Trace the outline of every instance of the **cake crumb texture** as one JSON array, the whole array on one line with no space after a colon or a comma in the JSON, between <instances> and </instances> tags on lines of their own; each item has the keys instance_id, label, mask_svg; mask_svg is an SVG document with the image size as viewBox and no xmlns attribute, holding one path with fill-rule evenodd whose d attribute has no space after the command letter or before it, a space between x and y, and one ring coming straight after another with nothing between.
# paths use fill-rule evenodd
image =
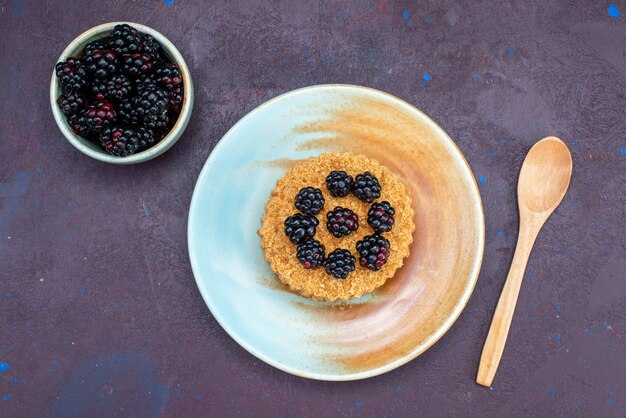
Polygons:
<instances>
[{"instance_id":1,"label":"cake crumb texture","mask_svg":"<svg viewBox=\"0 0 626 418\"><path fill-rule=\"evenodd\" d=\"M279 179L267 202L258 233L261 238L261 245L268 263L279 279L299 294L316 300L337 301L357 298L374 290L391 278L409 254L409 247L413 240L414 225L410 194L406 186L388 169L377 162L360 154L346 153L329 153L298 162ZM390 255L385 265L377 272L359 266L356 244L362 237L375 233L367 222L367 213L371 205L361 201L351 194L345 197L333 197L326 187L325 178L332 170L343 170L352 176L369 171L377 177L382 187L381 197L376 202L389 201L395 210L395 222L392 230L383 234L391 242ZM357 259L356 269L345 279L337 279L327 274L324 268L305 269L296 257L296 246L290 242L284 231L284 219L298 212L294 205L295 197L299 190L308 186L321 189L326 202L324 208L317 216L319 223L315 237L325 247L326 255L338 248L348 249ZM340 238L335 238L326 228L326 214L337 206L348 208L358 214L359 226L357 231Z\"/></svg>"}]
</instances>

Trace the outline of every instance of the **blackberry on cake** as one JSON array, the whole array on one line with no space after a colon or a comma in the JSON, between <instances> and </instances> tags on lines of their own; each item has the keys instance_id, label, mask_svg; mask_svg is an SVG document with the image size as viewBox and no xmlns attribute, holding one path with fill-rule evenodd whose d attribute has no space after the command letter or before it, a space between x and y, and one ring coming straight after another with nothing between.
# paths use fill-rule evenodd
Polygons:
<instances>
[{"instance_id":1,"label":"blackberry on cake","mask_svg":"<svg viewBox=\"0 0 626 418\"><path fill-rule=\"evenodd\" d=\"M325 257L325 253L324 246L317 240L312 239L297 246L297 251L296 255L298 259L305 269L314 269L322 265L324 261Z\"/></svg>"},{"instance_id":2,"label":"blackberry on cake","mask_svg":"<svg viewBox=\"0 0 626 418\"><path fill-rule=\"evenodd\" d=\"M309 215L316 215L323 209L325 201L323 196L321 190L310 186L304 188L300 190L296 196L295 201L295 207L302 212Z\"/></svg>"},{"instance_id":3,"label":"blackberry on cake","mask_svg":"<svg viewBox=\"0 0 626 418\"><path fill-rule=\"evenodd\" d=\"M333 210L327 213L327 229L337 238L347 235L357 230L359 225L357 215L352 210L341 207L335 207Z\"/></svg>"},{"instance_id":4,"label":"blackberry on cake","mask_svg":"<svg viewBox=\"0 0 626 418\"><path fill-rule=\"evenodd\" d=\"M391 230L395 221L394 219L395 211L394 209L388 201L384 201L380 203L373 203L368 212L368 223L376 233L383 233Z\"/></svg>"},{"instance_id":5,"label":"blackberry on cake","mask_svg":"<svg viewBox=\"0 0 626 418\"><path fill-rule=\"evenodd\" d=\"M374 271L378 271L386 263L390 253L390 242L380 234L374 234L365 237L357 243L356 248L359 255L359 262L361 266Z\"/></svg>"},{"instance_id":6,"label":"blackberry on cake","mask_svg":"<svg viewBox=\"0 0 626 418\"><path fill-rule=\"evenodd\" d=\"M316 217L298 213L289 217L284 221L285 233L292 243L297 244L301 244L309 239L313 238L316 232L316 228L319 222Z\"/></svg>"},{"instance_id":7,"label":"blackberry on cake","mask_svg":"<svg viewBox=\"0 0 626 418\"><path fill-rule=\"evenodd\" d=\"M347 250L338 248L330 253L324 263L324 265L326 272L336 278L341 279L347 278L348 274L355 270L355 257Z\"/></svg>"},{"instance_id":8,"label":"blackberry on cake","mask_svg":"<svg viewBox=\"0 0 626 418\"><path fill-rule=\"evenodd\" d=\"M333 197L344 197L348 195L352 191L352 187L354 179L344 171L332 171L325 179L327 187L329 191Z\"/></svg>"},{"instance_id":9,"label":"blackberry on cake","mask_svg":"<svg viewBox=\"0 0 626 418\"><path fill-rule=\"evenodd\" d=\"M381 192L381 188L380 184L378 180L373 174L367 171L365 173L357 175L355 179L353 190L353 194L359 199L363 201L368 203L372 203L376 199L380 197Z\"/></svg>"}]
</instances>

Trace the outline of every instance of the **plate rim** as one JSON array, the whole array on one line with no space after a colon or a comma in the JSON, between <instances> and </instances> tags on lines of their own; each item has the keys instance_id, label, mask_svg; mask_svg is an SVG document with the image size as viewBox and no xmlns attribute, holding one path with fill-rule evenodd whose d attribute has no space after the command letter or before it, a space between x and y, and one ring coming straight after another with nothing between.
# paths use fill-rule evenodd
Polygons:
<instances>
[{"instance_id":1,"label":"plate rim","mask_svg":"<svg viewBox=\"0 0 626 418\"><path fill-rule=\"evenodd\" d=\"M334 83L313 85L291 90L274 97L262 103L247 113L241 118L225 133L212 150L199 173L194 186L188 214L187 239L188 253L195 282L210 313L226 333L238 344L255 357L276 368L296 376L323 381L353 381L377 376L395 369L413 360L433 346L451 328L467 305L476 285L480 272L484 256L485 234L484 208L475 176L464 155L458 146L450 137L447 132L425 113L405 100L386 92L373 88L349 84ZM192 213L196 213L199 198L198 183L206 176L209 169L214 163L216 156L238 126L258 112L280 100L284 100L293 96L309 93L316 90L355 90L383 97L394 102L425 120L436 130L440 131L464 164L471 181L472 189L479 211L478 224L478 253L470 274L470 284L462 295L448 319L423 343L404 356L378 367L360 372L340 374L316 373L288 366L275 359L266 356L247 343L243 338L227 326L218 309L214 309L210 293L198 278L199 268L191 239L193 226Z\"/></svg>"}]
</instances>

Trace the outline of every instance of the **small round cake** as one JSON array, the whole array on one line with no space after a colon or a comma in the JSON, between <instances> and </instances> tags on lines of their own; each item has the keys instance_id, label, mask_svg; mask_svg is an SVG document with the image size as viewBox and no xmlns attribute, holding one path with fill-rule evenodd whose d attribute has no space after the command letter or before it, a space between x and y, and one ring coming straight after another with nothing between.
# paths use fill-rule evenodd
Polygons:
<instances>
[{"instance_id":1,"label":"small round cake","mask_svg":"<svg viewBox=\"0 0 626 418\"><path fill-rule=\"evenodd\" d=\"M373 291L392 277L408 255L414 229L410 192L391 171L377 162L362 155L349 153L330 153L300 161L278 181L268 200L258 233L266 260L282 282L301 295L317 300L334 301L356 298Z\"/></svg>"}]
</instances>

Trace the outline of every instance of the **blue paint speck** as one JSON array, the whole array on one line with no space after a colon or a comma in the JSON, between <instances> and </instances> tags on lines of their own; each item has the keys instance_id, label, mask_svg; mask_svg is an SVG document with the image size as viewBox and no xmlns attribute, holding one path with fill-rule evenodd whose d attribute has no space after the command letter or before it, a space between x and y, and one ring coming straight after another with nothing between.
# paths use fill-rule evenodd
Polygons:
<instances>
[{"instance_id":1,"label":"blue paint speck","mask_svg":"<svg viewBox=\"0 0 626 418\"><path fill-rule=\"evenodd\" d=\"M399 393L403 391L403 388L400 386L399 385L396 389L396 393L397 392Z\"/></svg>"},{"instance_id":2,"label":"blue paint speck","mask_svg":"<svg viewBox=\"0 0 626 418\"><path fill-rule=\"evenodd\" d=\"M484 183L482 184L486 183L487 179L486 177L482 176L481 175L479 179L480 183Z\"/></svg>"},{"instance_id":3,"label":"blue paint speck","mask_svg":"<svg viewBox=\"0 0 626 418\"><path fill-rule=\"evenodd\" d=\"M497 234L500 238L501 237L504 235L504 232L502 231L498 231Z\"/></svg>"},{"instance_id":4,"label":"blue paint speck","mask_svg":"<svg viewBox=\"0 0 626 418\"><path fill-rule=\"evenodd\" d=\"M54 366L58 366L59 365L58 361L55 360L53 363Z\"/></svg>"},{"instance_id":5,"label":"blue paint speck","mask_svg":"<svg viewBox=\"0 0 626 418\"><path fill-rule=\"evenodd\" d=\"M403 19L407 19L411 16L410 15L408 11L404 11L402 15Z\"/></svg>"},{"instance_id":6,"label":"blue paint speck","mask_svg":"<svg viewBox=\"0 0 626 418\"><path fill-rule=\"evenodd\" d=\"M79 290L82 295L86 294L85 293L85 288L83 287L82 286Z\"/></svg>"},{"instance_id":7,"label":"blue paint speck","mask_svg":"<svg viewBox=\"0 0 626 418\"><path fill-rule=\"evenodd\" d=\"M621 154L626 154L626 147L621 147L620 150Z\"/></svg>"},{"instance_id":8,"label":"blue paint speck","mask_svg":"<svg viewBox=\"0 0 626 418\"><path fill-rule=\"evenodd\" d=\"M431 79L431 75L429 73L425 73L424 75L423 73L423 80L428 81Z\"/></svg>"},{"instance_id":9,"label":"blue paint speck","mask_svg":"<svg viewBox=\"0 0 626 418\"><path fill-rule=\"evenodd\" d=\"M509 56L513 56L515 52L514 49L510 49L507 51L507 55Z\"/></svg>"},{"instance_id":10,"label":"blue paint speck","mask_svg":"<svg viewBox=\"0 0 626 418\"><path fill-rule=\"evenodd\" d=\"M611 400L613 399L608 399L607 401L608 405L611 405L613 401Z\"/></svg>"},{"instance_id":11,"label":"blue paint speck","mask_svg":"<svg viewBox=\"0 0 626 418\"><path fill-rule=\"evenodd\" d=\"M609 16L615 18L619 18L621 15L621 13L614 4L610 4L607 10Z\"/></svg>"},{"instance_id":12,"label":"blue paint speck","mask_svg":"<svg viewBox=\"0 0 626 418\"><path fill-rule=\"evenodd\" d=\"M5 371L9 368L9 364L7 363L0 363L0 373Z\"/></svg>"},{"instance_id":13,"label":"blue paint speck","mask_svg":"<svg viewBox=\"0 0 626 418\"><path fill-rule=\"evenodd\" d=\"M202 399L202 396L200 395L198 395L194 398L199 401L200 400Z\"/></svg>"},{"instance_id":14,"label":"blue paint speck","mask_svg":"<svg viewBox=\"0 0 626 418\"><path fill-rule=\"evenodd\" d=\"M168 6L169 6L174 3L174 0L164 0L165 5Z\"/></svg>"},{"instance_id":15,"label":"blue paint speck","mask_svg":"<svg viewBox=\"0 0 626 418\"><path fill-rule=\"evenodd\" d=\"M11 396L13 395L9 394L3 397L3 401L7 401L13 397Z\"/></svg>"},{"instance_id":16,"label":"blue paint speck","mask_svg":"<svg viewBox=\"0 0 626 418\"><path fill-rule=\"evenodd\" d=\"M12 294L10 292L6 292L5 294L5 298L11 298Z\"/></svg>"},{"instance_id":17,"label":"blue paint speck","mask_svg":"<svg viewBox=\"0 0 626 418\"><path fill-rule=\"evenodd\" d=\"M360 409L361 408L361 404L360 402L356 402L356 405L355 405L357 409Z\"/></svg>"},{"instance_id":18,"label":"blue paint speck","mask_svg":"<svg viewBox=\"0 0 626 418\"><path fill-rule=\"evenodd\" d=\"M35 352L38 353L40 353L41 349L40 351L40 348L35 348Z\"/></svg>"},{"instance_id":19,"label":"blue paint speck","mask_svg":"<svg viewBox=\"0 0 626 418\"><path fill-rule=\"evenodd\" d=\"M13 0L12 3L12 14L14 18L19 19L25 16L25 5L23 0Z\"/></svg>"},{"instance_id":20,"label":"blue paint speck","mask_svg":"<svg viewBox=\"0 0 626 418\"><path fill-rule=\"evenodd\" d=\"M480 78L480 73L478 72L472 72L472 77L476 78Z\"/></svg>"},{"instance_id":21,"label":"blue paint speck","mask_svg":"<svg viewBox=\"0 0 626 418\"><path fill-rule=\"evenodd\" d=\"M549 387L548 389L552 394L556 394L556 389L552 387Z\"/></svg>"},{"instance_id":22,"label":"blue paint speck","mask_svg":"<svg viewBox=\"0 0 626 418\"><path fill-rule=\"evenodd\" d=\"M561 336L557 334L558 335L554 335L556 336L554 337L558 344L558 346L561 346Z\"/></svg>"},{"instance_id":23,"label":"blue paint speck","mask_svg":"<svg viewBox=\"0 0 626 418\"><path fill-rule=\"evenodd\" d=\"M496 151L492 151L494 152L491 152L491 156L494 157L497 155Z\"/></svg>"}]
</instances>

